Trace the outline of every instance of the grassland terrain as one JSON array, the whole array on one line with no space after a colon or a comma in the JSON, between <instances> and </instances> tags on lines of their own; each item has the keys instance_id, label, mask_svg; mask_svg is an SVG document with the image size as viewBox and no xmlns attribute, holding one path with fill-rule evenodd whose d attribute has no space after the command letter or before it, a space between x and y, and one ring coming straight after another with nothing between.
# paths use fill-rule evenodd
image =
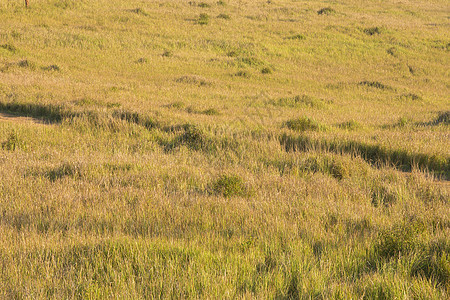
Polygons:
<instances>
[{"instance_id":1,"label":"grassland terrain","mask_svg":"<svg viewBox=\"0 0 450 300\"><path fill-rule=\"evenodd\" d=\"M450 34L450 8L447 0L359 1L217 0L32 0L29 9L20 0L0 0L0 299L142 299L161 298L188 299L448 299L450 291Z\"/></svg>"}]
</instances>

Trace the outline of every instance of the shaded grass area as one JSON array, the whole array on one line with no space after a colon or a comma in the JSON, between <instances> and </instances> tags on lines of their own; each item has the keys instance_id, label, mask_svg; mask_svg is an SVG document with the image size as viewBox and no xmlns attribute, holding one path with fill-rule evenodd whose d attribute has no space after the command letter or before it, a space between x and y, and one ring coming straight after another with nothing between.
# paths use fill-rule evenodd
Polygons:
<instances>
[{"instance_id":1,"label":"shaded grass area","mask_svg":"<svg viewBox=\"0 0 450 300\"><path fill-rule=\"evenodd\" d=\"M355 155L360 156L372 165L392 165L403 171L410 171L415 167L433 172L436 176L450 179L450 158L434 155L430 155L418 153L410 153L405 150L390 149L380 145L373 145L365 143L353 141L332 141L324 139L320 140L314 139L304 135L295 136L284 134L278 139L286 151L306 151L311 149L318 150L329 151L337 153L349 153Z\"/></svg>"}]
</instances>

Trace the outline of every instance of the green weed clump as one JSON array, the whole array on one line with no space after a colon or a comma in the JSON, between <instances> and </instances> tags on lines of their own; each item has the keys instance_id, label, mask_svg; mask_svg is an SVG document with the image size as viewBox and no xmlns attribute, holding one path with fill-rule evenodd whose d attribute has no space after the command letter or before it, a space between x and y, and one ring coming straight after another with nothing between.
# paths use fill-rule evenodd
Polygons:
<instances>
[{"instance_id":1,"label":"green weed clump","mask_svg":"<svg viewBox=\"0 0 450 300\"><path fill-rule=\"evenodd\" d=\"M285 126L290 129L296 131L309 131L307 130L314 131L323 131L327 129L327 127L312 119L308 117L299 117L301 118L285 121Z\"/></svg>"},{"instance_id":2,"label":"green weed clump","mask_svg":"<svg viewBox=\"0 0 450 300\"><path fill-rule=\"evenodd\" d=\"M213 183L212 188L215 194L221 195L227 198L232 197L242 197L247 196L248 192L243 180L239 176L233 175L222 175Z\"/></svg>"},{"instance_id":3,"label":"green weed clump","mask_svg":"<svg viewBox=\"0 0 450 300\"><path fill-rule=\"evenodd\" d=\"M209 22L209 15L205 13L201 13L198 18L197 23L200 25L207 25Z\"/></svg>"}]
</instances>

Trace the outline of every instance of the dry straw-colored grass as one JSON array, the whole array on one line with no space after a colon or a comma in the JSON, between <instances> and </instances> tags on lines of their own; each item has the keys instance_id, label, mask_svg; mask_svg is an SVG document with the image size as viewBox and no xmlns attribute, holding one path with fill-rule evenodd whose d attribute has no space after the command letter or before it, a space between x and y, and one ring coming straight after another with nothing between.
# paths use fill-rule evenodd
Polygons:
<instances>
[{"instance_id":1,"label":"dry straw-colored grass","mask_svg":"<svg viewBox=\"0 0 450 300\"><path fill-rule=\"evenodd\" d=\"M6 0L0 3L0 298L130 298L228 298L447 299L450 279L450 185L448 2L444 1L344 1L329 3L318 1L207 1L33 0L27 10L21 1Z\"/></svg>"}]
</instances>

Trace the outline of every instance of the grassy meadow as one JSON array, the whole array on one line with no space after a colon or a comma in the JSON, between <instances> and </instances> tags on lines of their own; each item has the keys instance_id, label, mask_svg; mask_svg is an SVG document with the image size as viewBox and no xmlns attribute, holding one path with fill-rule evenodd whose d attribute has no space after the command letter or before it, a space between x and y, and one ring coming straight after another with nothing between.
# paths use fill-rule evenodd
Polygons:
<instances>
[{"instance_id":1,"label":"grassy meadow","mask_svg":"<svg viewBox=\"0 0 450 300\"><path fill-rule=\"evenodd\" d=\"M0 0L0 299L445 299L450 297L450 8L447 0L381 1L217 0L32 0L28 9L21 0Z\"/></svg>"}]
</instances>

